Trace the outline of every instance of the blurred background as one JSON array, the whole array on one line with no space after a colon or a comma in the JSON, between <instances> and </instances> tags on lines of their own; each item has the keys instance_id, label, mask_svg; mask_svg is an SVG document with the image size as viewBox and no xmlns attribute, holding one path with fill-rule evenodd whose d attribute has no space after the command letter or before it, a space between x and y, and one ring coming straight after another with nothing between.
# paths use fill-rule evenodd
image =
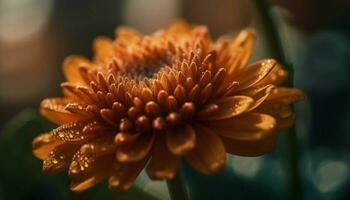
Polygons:
<instances>
[{"instance_id":1,"label":"blurred background","mask_svg":"<svg viewBox=\"0 0 350 200\"><path fill-rule=\"evenodd\" d=\"M120 25L131 26L147 34L167 25L180 17L191 23L208 25L213 40L223 34L235 34L241 29L247 27L256 27L258 35L257 46L251 61L271 56L266 47L267 42L250 1L242 0L108 0L101 1L90 0L0 0L0 185L0 199L87 199L98 196L88 195L72 195L68 190L68 180L63 176L59 178L42 176L40 162L31 155L31 139L38 134L35 130L48 131L50 126L35 113L42 98L61 95L59 84L64 80L60 65L66 56L76 54L92 57L91 45L94 37L101 35L113 37L115 28ZM295 85L305 91L308 100L297 104L297 131L300 144L300 171L302 192L301 196L305 199L350 199L350 43L350 0L274 0L272 12L277 18L277 22L286 55L295 68ZM229 158L229 165L224 172L214 177L204 177L200 176L184 165L185 175L193 199L255 199L263 197L267 199L285 199L287 192L285 175L281 163L281 155L278 149L274 154L253 158L233 156ZM151 182L143 173L137 183L141 190L149 192L157 199L169 199L164 182ZM34 118L27 121L28 116Z\"/></svg>"}]
</instances>

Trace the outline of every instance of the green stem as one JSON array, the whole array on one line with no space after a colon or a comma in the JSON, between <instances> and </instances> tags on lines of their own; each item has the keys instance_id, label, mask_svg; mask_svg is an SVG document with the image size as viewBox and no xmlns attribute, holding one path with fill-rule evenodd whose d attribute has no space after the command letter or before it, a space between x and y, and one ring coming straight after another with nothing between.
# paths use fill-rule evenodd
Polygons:
<instances>
[{"instance_id":1,"label":"green stem","mask_svg":"<svg viewBox=\"0 0 350 200\"><path fill-rule=\"evenodd\" d=\"M269 50L273 57L281 62L285 62L286 58L284 54L280 36L278 31L278 27L277 26L276 21L270 13L270 9L271 5L267 0L252 0L252 2L255 8L256 14L256 18L259 23L259 24L267 39L268 45ZM290 70L294 70L292 69L288 69L288 71Z\"/></svg>"},{"instance_id":2,"label":"green stem","mask_svg":"<svg viewBox=\"0 0 350 200\"><path fill-rule=\"evenodd\" d=\"M167 180L167 185L171 199L172 200L187 200L189 199L187 195L186 188L182 179L182 177L179 169L177 176L173 179L171 180Z\"/></svg>"},{"instance_id":3,"label":"green stem","mask_svg":"<svg viewBox=\"0 0 350 200\"><path fill-rule=\"evenodd\" d=\"M255 8L258 22L261 24L261 27L268 41L268 47L273 57L277 60L284 65L289 74L288 78L285 85L289 87L294 87L293 79L294 81L294 70L292 65L288 61L284 53L282 44L276 21L274 17L270 12L271 8L271 4L266 0L251 0ZM283 145L282 155L282 159L286 173L288 182L288 199L293 200L302 198L302 192L300 183L299 162L299 148L297 136L295 127L291 127L287 132L284 138ZM292 107L293 111L295 109Z\"/></svg>"}]
</instances>

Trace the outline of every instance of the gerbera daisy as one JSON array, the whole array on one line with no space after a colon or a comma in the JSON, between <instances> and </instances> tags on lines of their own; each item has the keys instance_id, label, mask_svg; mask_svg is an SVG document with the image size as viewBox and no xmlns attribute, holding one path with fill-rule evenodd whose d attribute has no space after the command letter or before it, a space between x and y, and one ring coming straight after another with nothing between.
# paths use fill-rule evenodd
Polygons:
<instances>
[{"instance_id":1,"label":"gerbera daisy","mask_svg":"<svg viewBox=\"0 0 350 200\"><path fill-rule=\"evenodd\" d=\"M125 190L130 187L140 172L145 168L151 179L171 179L175 177L182 157L197 171L206 175L216 174L224 168L227 153L245 156L259 156L274 150L277 132L293 125L295 117L289 105L303 97L302 92L292 88L278 87L288 74L274 59L266 59L247 66L255 41L254 32L249 29L243 30L236 38L222 37L215 41L211 39L206 26L192 26L179 22L164 30L160 30L151 35L144 36L132 29L123 27L117 29L115 41L104 37L97 38L93 45L95 56L92 61L79 56L70 56L63 62L63 70L67 80L62 86L64 97L49 98L42 101L40 111L46 118L59 125L59 127L34 139L33 144L34 155L43 160L43 170L51 175L67 168L72 181L71 187L72 191L82 191L105 179L109 178L109 188L115 190Z\"/></svg>"}]
</instances>

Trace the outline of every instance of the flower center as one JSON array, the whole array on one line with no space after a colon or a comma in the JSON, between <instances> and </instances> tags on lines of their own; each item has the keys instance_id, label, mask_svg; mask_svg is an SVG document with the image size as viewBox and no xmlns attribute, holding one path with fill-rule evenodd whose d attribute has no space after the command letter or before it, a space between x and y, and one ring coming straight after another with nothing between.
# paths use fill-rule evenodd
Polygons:
<instances>
[{"instance_id":1,"label":"flower center","mask_svg":"<svg viewBox=\"0 0 350 200\"><path fill-rule=\"evenodd\" d=\"M128 77L131 79L136 80L134 81L139 82L147 78L154 78L154 75L158 73L161 69L167 66L168 66L168 64L162 61L157 61L159 62L154 62L150 63L150 62L147 63L137 64L131 67L126 68L126 69L121 71L120 74L121 76Z\"/></svg>"},{"instance_id":2,"label":"flower center","mask_svg":"<svg viewBox=\"0 0 350 200\"><path fill-rule=\"evenodd\" d=\"M123 76L126 76L131 78L137 81L140 81L144 79L145 78L153 78L154 74L156 74L163 66L156 65L153 65L149 66L141 68L134 68L128 69L124 71L121 72L122 77Z\"/></svg>"}]
</instances>

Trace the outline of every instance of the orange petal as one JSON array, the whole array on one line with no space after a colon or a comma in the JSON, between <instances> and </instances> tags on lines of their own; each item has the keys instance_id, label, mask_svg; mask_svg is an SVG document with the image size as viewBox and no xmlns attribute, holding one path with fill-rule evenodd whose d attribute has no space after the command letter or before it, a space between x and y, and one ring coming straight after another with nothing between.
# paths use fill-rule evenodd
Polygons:
<instances>
[{"instance_id":1,"label":"orange petal","mask_svg":"<svg viewBox=\"0 0 350 200\"><path fill-rule=\"evenodd\" d=\"M86 58L79 56L70 56L66 58L63 63L63 71L66 78L68 82L79 84L86 85L86 84L79 71L80 68L83 67L90 67L91 65L90 61Z\"/></svg>"},{"instance_id":2,"label":"orange petal","mask_svg":"<svg viewBox=\"0 0 350 200\"><path fill-rule=\"evenodd\" d=\"M282 102L274 101L267 101L253 111L264 113L266 113L277 118L286 118L292 115L293 113L290 105Z\"/></svg>"},{"instance_id":3,"label":"orange petal","mask_svg":"<svg viewBox=\"0 0 350 200\"><path fill-rule=\"evenodd\" d=\"M177 20L177 21L171 24L170 26L167 30L168 32L178 34L188 33L191 29L190 25L185 22L186 21L181 20Z\"/></svg>"},{"instance_id":4,"label":"orange petal","mask_svg":"<svg viewBox=\"0 0 350 200\"><path fill-rule=\"evenodd\" d=\"M77 180L73 179L70 185L71 192L72 191L78 193L88 189L100 182L104 180L109 176L111 172L107 174L105 170L102 171L98 171L94 174L87 178L82 180Z\"/></svg>"},{"instance_id":5,"label":"orange petal","mask_svg":"<svg viewBox=\"0 0 350 200\"><path fill-rule=\"evenodd\" d=\"M130 143L134 142L140 137L141 133L137 132L118 132L120 133L116 134L115 138L115 142L117 145L121 145Z\"/></svg>"},{"instance_id":6,"label":"orange petal","mask_svg":"<svg viewBox=\"0 0 350 200\"><path fill-rule=\"evenodd\" d=\"M250 29L244 29L246 30L242 30L233 42L233 43L231 47L232 48L234 52L234 50L238 49L242 51L242 53L239 60L240 60L239 64L236 66L235 73L237 73L241 71L246 65L249 59L250 58L254 48L256 40L256 38L254 30ZM231 71L233 70L228 70Z\"/></svg>"},{"instance_id":7,"label":"orange petal","mask_svg":"<svg viewBox=\"0 0 350 200\"><path fill-rule=\"evenodd\" d=\"M79 144L83 143L93 138L95 138L102 135L102 133L105 134L109 131L111 131L109 129L97 128L95 127L99 127L96 122L86 123L78 123L72 122L74 123L68 123L64 124L57 128L51 131L53 135L56 139L70 143L74 143Z\"/></svg>"},{"instance_id":8,"label":"orange petal","mask_svg":"<svg viewBox=\"0 0 350 200\"><path fill-rule=\"evenodd\" d=\"M109 176L112 174L115 161L114 157L111 153L111 155L103 156L98 158L91 163L90 163L92 166L88 168L83 168L85 172L80 175L82 176L76 177L72 177L72 181L70 187L70 189L74 192L80 192L85 190L104 180Z\"/></svg>"},{"instance_id":9,"label":"orange petal","mask_svg":"<svg viewBox=\"0 0 350 200\"><path fill-rule=\"evenodd\" d=\"M288 104L276 101L266 101L261 105L254 110L255 112L259 112L268 114L272 116L276 119L276 130L282 130L286 129L290 127L294 124L295 119L295 115L293 113L290 105Z\"/></svg>"},{"instance_id":10,"label":"orange petal","mask_svg":"<svg viewBox=\"0 0 350 200\"><path fill-rule=\"evenodd\" d=\"M64 169L69 166L72 157L79 147L78 145L64 144L60 144L62 145L57 146L50 152L48 156L43 162L43 171L48 174L55 174L63 170Z\"/></svg>"},{"instance_id":11,"label":"orange petal","mask_svg":"<svg viewBox=\"0 0 350 200\"><path fill-rule=\"evenodd\" d=\"M81 115L76 113L72 113L66 110L65 107L70 102L68 99L62 98L47 98L49 99L45 99L41 102L40 109L40 113L45 117L57 124L63 124L71 122L76 122L81 121L86 119L86 116Z\"/></svg>"},{"instance_id":12,"label":"orange petal","mask_svg":"<svg viewBox=\"0 0 350 200\"><path fill-rule=\"evenodd\" d=\"M275 147L275 138L271 139L271 138L263 140L253 141L247 141L235 140L224 137L222 137L222 141L223 141L227 152L231 154L243 156L247 156L252 157L263 155L272 151Z\"/></svg>"},{"instance_id":13,"label":"orange petal","mask_svg":"<svg viewBox=\"0 0 350 200\"><path fill-rule=\"evenodd\" d=\"M76 84L68 82L63 82L65 83L61 83L61 86L64 97L65 97L73 102L82 102L82 100L80 96L76 93L77 89L80 86Z\"/></svg>"},{"instance_id":14,"label":"orange petal","mask_svg":"<svg viewBox=\"0 0 350 200\"><path fill-rule=\"evenodd\" d=\"M249 87L252 87L267 76L271 71L277 63L275 60L271 59L267 59L260 61L253 64L247 68L247 69L237 76L235 81L239 81L239 87L235 90L240 91Z\"/></svg>"},{"instance_id":15,"label":"orange petal","mask_svg":"<svg viewBox=\"0 0 350 200\"><path fill-rule=\"evenodd\" d=\"M75 153L70 164L69 169L69 173L70 177L77 180L81 180L85 179L95 172L97 168L103 167L96 163L101 161L97 160L111 160L110 163L105 164L109 166L115 161L114 157L114 153L116 149L116 145L113 140L113 135L111 134L96 140L92 142L87 143L81 146L79 150Z\"/></svg>"},{"instance_id":16,"label":"orange petal","mask_svg":"<svg viewBox=\"0 0 350 200\"><path fill-rule=\"evenodd\" d=\"M33 150L33 154L38 158L42 160L45 160L49 155L52 150L63 143L63 141L58 140L51 134L53 133L44 133L46 134L42 134L35 138L32 143Z\"/></svg>"},{"instance_id":17,"label":"orange petal","mask_svg":"<svg viewBox=\"0 0 350 200\"><path fill-rule=\"evenodd\" d=\"M194 149L185 156L187 161L193 168L202 173L206 175L212 175L217 173L223 169L225 165L226 157L226 153L224 145L221 139L214 133L209 129L206 128L199 125L195 125L196 135L197 141Z\"/></svg>"},{"instance_id":18,"label":"orange petal","mask_svg":"<svg viewBox=\"0 0 350 200\"><path fill-rule=\"evenodd\" d=\"M220 86L219 84L214 92L214 94L217 96L224 96L232 85L233 82L239 83L234 79L237 75L241 73L236 71L243 71L243 68L245 66L240 66L240 57L241 59L243 53L241 50L237 49L236 50L231 53L231 51L228 56L226 56L228 60L227 63L222 64L223 66L227 66L226 68L226 72L220 84ZM241 67L242 69L238 69ZM223 62L225 61L220 61Z\"/></svg>"},{"instance_id":19,"label":"orange petal","mask_svg":"<svg viewBox=\"0 0 350 200\"><path fill-rule=\"evenodd\" d=\"M276 86L271 85L267 85L259 88L250 88L239 93L239 95L243 95L251 97L254 99L254 104L250 107L249 111L254 109L260 105L267 99L269 98L275 87Z\"/></svg>"},{"instance_id":20,"label":"orange petal","mask_svg":"<svg viewBox=\"0 0 350 200\"><path fill-rule=\"evenodd\" d=\"M257 82L256 87L259 87L270 84L277 85L278 85L282 84L284 80L288 77L288 72L278 63L266 77L258 83Z\"/></svg>"},{"instance_id":21,"label":"orange petal","mask_svg":"<svg viewBox=\"0 0 350 200\"><path fill-rule=\"evenodd\" d=\"M110 38L104 37L98 37L94 40L93 45L93 47L95 55L94 59L97 63L108 64L111 62L112 62L112 58L114 57L114 49L113 42Z\"/></svg>"},{"instance_id":22,"label":"orange petal","mask_svg":"<svg viewBox=\"0 0 350 200\"><path fill-rule=\"evenodd\" d=\"M113 174L109 179L109 189L113 191L124 191L130 188L137 177L145 166L150 156L146 156L143 160L133 163L117 163L116 167L114 169Z\"/></svg>"},{"instance_id":23,"label":"orange petal","mask_svg":"<svg viewBox=\"0 0 350 200\"><path fill-rule=\"evenodd\" d=\"M169 147L170 152L176 155L183 155L189 151L194 148L196 141L196 135L194 129L189 124L185 124L185 125L181 127L167 130L166 135L166 142L168 149Z\"/></svg>"},{"instance_id":24,"label":"orange petal","mask_svg":"<svg viewBox=\"0 0 350 200\"><path fill-rule=\"evenodd\" d=\"M216 62L218 66L227 67L229 67L231 66L227 64L231 59L233 54L232 53L229 48L230 47L231 39L227 36L220 36L213 45L213 51L214 49L217 53L217 57ZM225 68L226 70L224 71L227 71L227 69Z\"/></svg>"},{"instance_id":25,"label":"orange petal","mask_svg":"<svg viewBox=\"0 0 350 200\"><path fill-rule=\"evenodd\" d=\"M210 103L217 105L219 107L217 111L208 116L202 118L198 118L198 120L217 120L230 118L238 115L241 114L246 111L254 104L254 100L251 98L247 96L232 96L223 98L214 101Z\"/></svg>"},{"instance_id":26,"label":"orange petal","mask_svg":"<svg viewBox=\"0 0 350 200\"><path fill-rule=\"evenodd\" d=\"M261 140L268 137L274 136L273 132L276 125L276 120L269 115L258 113L253 113L249 112L233 118L222 120L213 121L209 121L204 124L203 125L208 127L216 133L221 136L237 140L248 141Z\"/></svg>"},{"instance_id":27,"label":"orange petal","mask_svg":"<svg viewBox=\"0 0 350 200\"><path fill-rule=\"evenodd\" d=\"M153 145L154 140L155 136L153 133L142 133L137 139L129 143L126 143L122 145L118 145L118 147L116 153L116 157L118 161L123 163L128 162L136 162L141 160L145 158L149 153Z\"/></svg>"},{"instance_id":28,"label":"orange petal","mask_svg":"<svg viewBox=\"0 0 350 200\"><path fill-rule=\"evenodd\" d=\"M165 138L162 136L158 136L156 141L155 146L152 152L152 157L147 167L147 172L150 178L154 180L159 179L173 179L175 176L180 163L180 157L175 155L170 152L166 144Z\"/></svg>"},{"instance_id":29,"label":"orange petal","mask_svg":"<svg viewBox=\"0 0 350 200\"><path fill-rule=\"evenodd\" d=\"M129 27L121 26L116 29L115 34L118 42L122 42L126 44L135 43L141 40L142 34L140 33L136 30Z\"/></svg>"},{"instance_id":30,"label":"orange petal","mask_svg":"<svg viewBox=\"0 0 350 200\"><path fill-rule=\"evenodd\" d=\"M305 98L303 93L301 90L294 88L278 87L274 89L271 94L268 98L268 100L272 100L279 101L285 103L291 103L297 101L303 100Z\"/></svg>"}]
</instances>

